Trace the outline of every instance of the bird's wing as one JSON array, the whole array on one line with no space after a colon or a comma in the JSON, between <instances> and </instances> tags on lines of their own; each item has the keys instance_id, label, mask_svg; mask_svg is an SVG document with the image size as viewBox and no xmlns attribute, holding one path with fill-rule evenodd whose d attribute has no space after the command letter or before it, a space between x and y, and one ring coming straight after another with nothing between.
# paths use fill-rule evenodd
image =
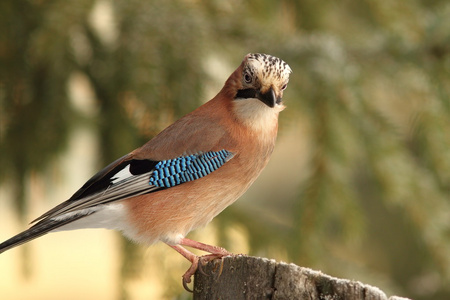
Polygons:
<instances>
[{"instance_id":1,"label":"bird's wing","mask_svg":"<svg viewBox=\"0 0 450 300\"><path fill-rule=\"evenodd\" d=\"M48 220L71 213L77 213L84 209L91 209L97 206L115 201L121 200L135 196L150 193L163 189L167 189L180 184L200 178L207 175L220 167L235 155L231 152L224 149L219 151L213 151L178 157L171 159L159 161L135 159L127 155L115 161L95 175L89 180L68 200L62 203L44 214L31 223L43 220ZM90 211L86 210L82 215L87 215L96 211L94 209ZM67 215L71 218L76 216Z\"/></svg>"}]
</instances>

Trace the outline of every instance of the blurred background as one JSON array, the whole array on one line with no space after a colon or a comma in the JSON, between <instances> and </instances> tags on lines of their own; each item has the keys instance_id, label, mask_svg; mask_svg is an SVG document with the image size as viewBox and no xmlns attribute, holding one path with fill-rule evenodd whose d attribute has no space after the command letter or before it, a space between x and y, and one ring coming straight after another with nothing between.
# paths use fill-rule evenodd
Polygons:
<instances>
[{"instance_id":1,"label":"blurred background","mask_svg":"<svg viewBox=\"0 0 450 300\"><path fill-rule=\"evenodd\" d=\"M280 57L292 67L293 73L284 98L287 108L280 116L280 131L276 149L268 166L254 186L235 204L227 209L204 229L191 233L190 238L223 246L234 252L272 258L319 270L334 276L357 280L380 287L385 293L420 299L450 299L450 2L445 0L255 1L151 0L3 0L0 4L0 239L4 240L27 227L27 223L70 196L92 175L110 162L139 146L175 120L214 96L247 52L262 52ZM181 287L181 276L190 264L163 243L149 247L132 245L117 233L105 230L85 230L52 234L0 255L0 299L189 299L193 297Z\"/></svg>"}]
</instances>

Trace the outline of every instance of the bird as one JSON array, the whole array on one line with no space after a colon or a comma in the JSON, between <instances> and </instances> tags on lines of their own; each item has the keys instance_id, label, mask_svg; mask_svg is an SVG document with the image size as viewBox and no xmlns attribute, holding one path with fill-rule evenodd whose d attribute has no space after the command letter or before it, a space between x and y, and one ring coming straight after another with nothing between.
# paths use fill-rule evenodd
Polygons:
<instances>
[{"instance_id":1,"label":"bird","mask_svg":"<svg viewBox=\"0 0 450 300\"><path fill-rule=\"evenodd\" d=\"M183 286L190 291L187 285L201 262L233 255L223 248L185 238L189 232L205 225L242 195L258 177L267 164L274 149L278 128L278 115L284 108L283 93L287 86L292 71L288 64L275 56L259 53L248 53L239 66L227 79L223 87L215 97L173 123L143 145L113 162L97 173L91 178L67 200L56 206L31 222L31 227L0 244L0 253L52 232L89 228L103 228L117 230L134 242L149 245L162 241L190 261L191 266L182 277ZM199 257L185 247L201 250L210 254Z\"/></svg>"}]
</instances>

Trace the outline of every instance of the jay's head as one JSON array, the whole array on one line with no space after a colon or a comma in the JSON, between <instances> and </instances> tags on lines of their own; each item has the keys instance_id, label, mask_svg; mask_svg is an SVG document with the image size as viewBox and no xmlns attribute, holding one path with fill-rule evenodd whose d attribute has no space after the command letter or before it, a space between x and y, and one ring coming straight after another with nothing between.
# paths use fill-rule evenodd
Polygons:
<instances>
[{"instance_id":1,"label":"jay's head","mask_svg":"<svg viewBox=\"0 0 450 300\"><path fill-rule=\"evenodd\" d=\"M239 67L230 77L228 84L233 90L234 97L233 101L235 113L242 119L252 123L262 121L257 119L265 118L264 116L276 115L285 108L282 102L283 92L287 86L291 69L284 61L276 57L265 54L256 54L247 54Z\"/></svg>"},{"instance_id":2,"label":"jay's head","mask_svg":"<svg viewBox=\"0 0 450 300\"><path fill-rule=\"evenodd\" d=\"M269 107L273 108L277 105L281 105L283 93L287 86L291 70L287 63L276 57L264 54L255 53L246 55L241 65L242 69L241 80L242 87L238 91L235 98L243 100L251 98L256 98Z\"/></svg>"}]
</instances>

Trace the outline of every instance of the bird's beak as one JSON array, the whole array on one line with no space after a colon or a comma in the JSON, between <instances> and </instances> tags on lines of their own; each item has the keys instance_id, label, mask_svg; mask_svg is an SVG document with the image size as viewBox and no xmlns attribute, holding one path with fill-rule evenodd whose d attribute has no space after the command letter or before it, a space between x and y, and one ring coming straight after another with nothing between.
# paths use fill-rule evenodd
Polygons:
<instances>
[{"instance_id":1,"label":"bird's beak","mask_svg":"<svg viewBox=\"0 0 450 300\"><path fill-rule=\"evenodd\" d=\"M257 93L257 99L261 100L263 103L272 108L277 104L281 103L281 97L279 98L278 99L273 88L270 88L269 90L264 93Z\"/></svg>"}]
</instances>

